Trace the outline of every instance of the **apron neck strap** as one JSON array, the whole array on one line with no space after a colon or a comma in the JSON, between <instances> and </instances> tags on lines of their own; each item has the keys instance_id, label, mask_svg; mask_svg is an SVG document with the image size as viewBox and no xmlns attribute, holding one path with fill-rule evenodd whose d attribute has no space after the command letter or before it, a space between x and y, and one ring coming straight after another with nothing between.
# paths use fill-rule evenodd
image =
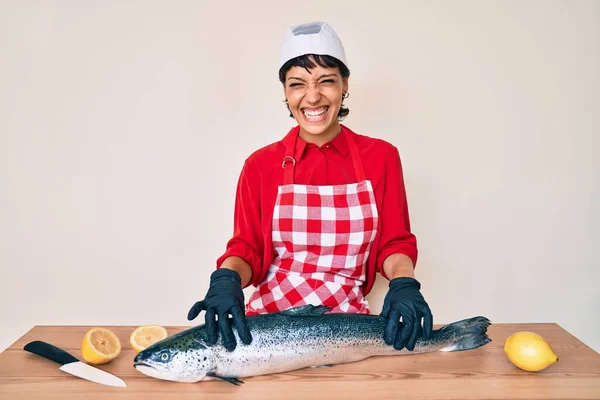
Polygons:
<instances>
[{"instance_id":1,"label":"apron neck strap","mask_svg":"<svg viewBox=\"0 0 600 400\"><path fill-rule=\"evenodd\" d=\"M342 131L340 134L344 133L348 143L350 154L353 159L353 161L355 172L358 182L366 181L366 176L364 170L362 161L359 152L358 148L356 144L352 135L346 133L344 128L342 126Z\"/></svg>"},{"instance_id":2,"label":"apron neck strap","mask_svg":"<svg viewBox=\"0 0 600 400\"><path fill-rule=\"evenodd\" d=\"M284 185L294 184L294 173L297 160L294 158L296 145L298 138L299 128L291 130L289 139L287 139L285 156L282 162L282 167L284 170ZM352 136L347 134L345 126L341 126L340 135L345 135L348 144L350 155L352 158L356 176L359 183L367 179L366 177L358 148Z\"/></svg>"}]
</instances>

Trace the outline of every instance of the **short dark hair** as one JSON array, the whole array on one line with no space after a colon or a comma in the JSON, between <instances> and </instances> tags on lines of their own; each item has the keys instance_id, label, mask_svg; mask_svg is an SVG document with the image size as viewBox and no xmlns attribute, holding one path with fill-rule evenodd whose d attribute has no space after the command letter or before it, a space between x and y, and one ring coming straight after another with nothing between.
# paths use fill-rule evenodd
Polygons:
<instances>
[{"instance_id":1,"label":"short dark hair","mask_svg":"<svg viewBox=\"0 0 600 400\"><path fill-rule=\"evenodd\" d=\"M301 67L306 69L307 71L311 68L315 68L316 66L314 62L310 58L312 57L319 66L326 68L333 68L338 67L341 74L342 78L347 78L350 76L350 72L346 65L338 59L328 55L307 54L305 55L299 56L288 61L279 69L279 79L282 84L285 84L285 77L288 71L293 67ZM342 99L342 105L338 113L338 121L344 119L349 113L349 109L343 106L344 96ZM289 116L293 118L293 115L289 109L289 104L288 106Z\"/></svg>"}]
</instances>

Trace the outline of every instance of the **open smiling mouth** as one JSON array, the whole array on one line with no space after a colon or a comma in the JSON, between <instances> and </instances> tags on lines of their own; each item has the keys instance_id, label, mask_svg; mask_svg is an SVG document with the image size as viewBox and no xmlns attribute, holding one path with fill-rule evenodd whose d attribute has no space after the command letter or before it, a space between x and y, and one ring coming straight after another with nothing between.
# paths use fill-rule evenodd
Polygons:
<instances>
[{"instance_id":1,"label":"open smiling mouth","mask_svg":"<svg viewBox=\"0 0 600 400\"><path fill-rule=\"evenodd\" d=\"M326 118L328 110L329 110L329 106L325 106L317 109L313 109L309 110L305 109L306 108L301 109L302 115L303 115L305 120L309 122L320 122L324 120Z\"/></svg>"}]
</instances>

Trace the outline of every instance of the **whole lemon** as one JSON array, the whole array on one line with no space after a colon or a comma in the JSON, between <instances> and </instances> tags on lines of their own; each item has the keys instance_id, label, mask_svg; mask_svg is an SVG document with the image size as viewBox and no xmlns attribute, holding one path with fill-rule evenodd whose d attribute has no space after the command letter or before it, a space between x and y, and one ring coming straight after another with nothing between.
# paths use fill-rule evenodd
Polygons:
<instances>
[{"instance_id":1,"label":"whole lemon","mask_svg":"<svg viewBox=\"0 0 600 400\"><path fill-rule=\"evenodd\" d=\"M504 351L508 359L517 367L523 370L531 372L538 372L543 370L558 361L558 357L544 338L537 333L525 331L520 331L511 335L505 340Z\"/></svg>"}]
</instances>

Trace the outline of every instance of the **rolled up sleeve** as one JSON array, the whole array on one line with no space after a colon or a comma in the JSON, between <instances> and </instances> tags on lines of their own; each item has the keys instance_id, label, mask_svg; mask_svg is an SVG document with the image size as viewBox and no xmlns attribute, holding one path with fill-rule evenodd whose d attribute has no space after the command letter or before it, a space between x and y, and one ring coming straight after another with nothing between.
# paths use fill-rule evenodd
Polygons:
<instances>
[{"instance_id":1,"label":"rolled up sleeve","mask_svg":"<svg viewBox=\"0 0 600 400\"><path fill-rule=\"evenodd\" d=\"M260 178L259 171L251 167L247 159L238 178L235 202L233 228L233 234L226 244L226 251L216 260L217 268L220 268L226 258L233 256L237 256L245 260L251 266L253 277L259 275L259 271L261 267L264 242L261 230L260 200Z\"/></svg>"},{"instance_id":2,"label":"rolled up sleeve","mask_svg":"<svg viewBox=\"0 0 600 400\"><path fill-rule=\"evenodd\" d=\"M377 256L377 268L381 275L387 278L383 270L383 264L386 258L391 255L397 253L403 254L409 257L412 261L414 266L416 266L418 253L416 236L411 231L410 221L403 173L403 169L398 149L392 145L392 151L389 152L386 158L385 167L384 189L381 209L379 217L380 219L380 244Z\"/></svg>"}]
</instances>

